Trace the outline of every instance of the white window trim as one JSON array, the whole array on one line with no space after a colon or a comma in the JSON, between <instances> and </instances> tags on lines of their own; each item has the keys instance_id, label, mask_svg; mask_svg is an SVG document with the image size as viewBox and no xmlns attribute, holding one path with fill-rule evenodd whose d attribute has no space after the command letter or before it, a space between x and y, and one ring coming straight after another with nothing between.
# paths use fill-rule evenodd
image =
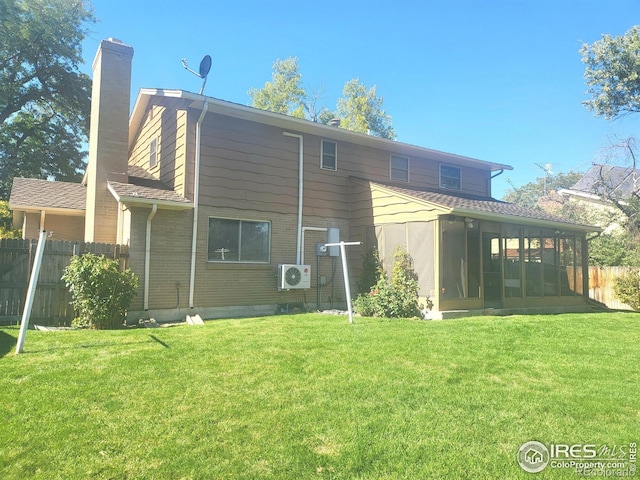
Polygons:
<instances>
[{"instance_id":1,"label":"white window trim","mask_svg":"<svg viewBox=\"0 0 640 480\"><path fill-rule=\"evenodd\" d=\"M439 169L439 188L445 189L449 190L462 191L462 168L458 166L445 164L440 164ZM442 177L443 179L442 170L443 167L452 168L454 168L458 170L459 174L459 179L458 177L459 183L460 185L458 189L455 189L451 187L447 187L443 186ZM449 178L453 178L451 177L446 177Z\"/></svg>"},{"instance_id":2,"label":"white window trim","mask_svg":"<svg viewBox=\"0 0 640 480\"><path fill-rule=\"evenodd\" d=\"M407 156L395 154L391 154L389 158L389 176L390 180L401 182L410 183L410 158ZM405 181L405 179L395 178L393 176L393 157L399 158L406 159L407 163L407 177Z\"/></svg>"},{"instance_id":3,"label":"white window trim","mask_svg":"<svg viewBox=\"0 0 640 480\"><path fill-rule=\"evenodd\" d=\"M265 265L271 263L272 231L272 222L268 220L253 219L229 217L209 216L207 223L207 262L210 263L235 264L246 264ZM230 220L242 222L262 223L266 223L269 225L268 240L268 257L266 261L240 261L218 260L211 260L208 258L209 252L208 250L210 221L211 219L226 220ZM241 236L239 240L241 242Z\"/></svg>"},{"instance_id":4,"label":"white window trim","mask_svg":"<svg viewBox=\"0 0 640 480\"><path fill-rule=\"evenodd\" d=\"M320 164L320 168L324 170L331 171L338 171L338 155L337 142L330 140L322 139L321 141ZM323 163L324 159L324 146L325 142L332 143L335 145L334 154L335 167L333 168L325 167Z\"/></svg>"}]
</instances>

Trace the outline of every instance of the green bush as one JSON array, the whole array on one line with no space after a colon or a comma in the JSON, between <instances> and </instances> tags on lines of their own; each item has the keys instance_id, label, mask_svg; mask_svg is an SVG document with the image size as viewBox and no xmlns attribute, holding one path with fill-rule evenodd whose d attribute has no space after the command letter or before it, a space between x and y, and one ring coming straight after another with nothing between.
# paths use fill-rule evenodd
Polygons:
<instances>
[{"instance_id":1,"label":"green bush","mask_svg":"<svg viewBox=\"0 0 640 480\"><path fill-rule=\"evenodd\" d=\"M374 247L367 251L363 259L362 273L361 274L358 283L358 294L365 294L371 291L371 290L384 275L383 267L379 257L378 248Z\"/></svg>"},{"instance_id":2,"label":"green bush","mask_svg":"<svg viewBox=\"0 0 640 480\"><path fill-rule=\"evenodd\" d=\"M111 329L121 327L125 320L127 308L135 295L138 284L138 277L128 269L122 272L117 261L92 254L86 254L81 256L74 256L62 277L70 291L72 295L72 303L77 317L73 324L87 326L97 329Z\"/></svg>"},{"instance_id":3,"label":"green bush","mask_svg":"<svg viewBox=\"0 0 640 480\"><path fill-rule=\"evenodd\" d=\"M418 277L413 268L413 261L410 255L398 247L394 253L394 262L390 281L382 271L377 283L366 293L360 294L354 301L355 310L363 316L394 318L408 318L422 315L418 299Z\"/></svg>"},{"instance_id":4,"label":"green bush","mask_svg":"<svg viewBox=\"0 0 640 480\"><path fill-rule=\"evenodd\" d=\"M636 310L640 309L640 272L636 270L628 272L621 276L614 279L614 293L621 301Z\"/></svg>"}]
</instances>

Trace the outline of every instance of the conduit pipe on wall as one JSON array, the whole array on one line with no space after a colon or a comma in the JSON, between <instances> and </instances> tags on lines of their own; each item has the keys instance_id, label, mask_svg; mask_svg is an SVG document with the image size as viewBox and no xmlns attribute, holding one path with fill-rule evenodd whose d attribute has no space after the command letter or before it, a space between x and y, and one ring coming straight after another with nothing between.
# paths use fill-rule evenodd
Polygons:
<instances>
[{"instance_id":1,"label":"conduit pipe on wall","mask_svg":"<svg viewBox=\"0 0 640 480\"><path fill-rule=\"evenodd\" d=\"M302 231L301 252L300 264L304 264L304 256L305 246L304 233L307 231L328 232L328 228L326 227L311 227L305 226L307 227L302 227Z\"/></svg>"},{"instance_id":2,"label":"conduit pipe on wall","mask_svg":"<svg viewBox=\"0 0 640 480\"><path fill-rule=\"evenodd\" d=\"M205 99L203 109L196 124L195 139L195 157L193 201L193 216L192 235L191 258L189 292L189 308L194 308L195 274L197 246L198 220L199 190L201 155L201 127L208 109L208 103Z\"/></svg>"},{"instance_id":3,"label":"conduit pipe on wall","mask_svg":"<svg viewBox=\"0 0 640 480\"><path fill-rule=\"evenodd\" d=\"M299 161L298 184L298 202L297 225L296 257L296 261L298 265L302 264L302 223L303 201L303 189L304 181L303 174L304 162L303 141L303 137L302 135L289 132L283 132L283 136L287 136L297 138L299 142Z\"/></svg>"},{"instance_id":4,"label":"conduit pipe on wall","mask_svg":"<svg viewBox=\"0 0 640 480\"><path fill-rule=\"evenodd\" d=\"M144 290L144 309L145 311L149 309L149 289L150 267L151 241L151 223L153 219L156 214L158 206L154 203L152 207L151 211L147 219L146 225L145 252L145 265L144 269L145 273Z\"/></svg>"}]
</instances>

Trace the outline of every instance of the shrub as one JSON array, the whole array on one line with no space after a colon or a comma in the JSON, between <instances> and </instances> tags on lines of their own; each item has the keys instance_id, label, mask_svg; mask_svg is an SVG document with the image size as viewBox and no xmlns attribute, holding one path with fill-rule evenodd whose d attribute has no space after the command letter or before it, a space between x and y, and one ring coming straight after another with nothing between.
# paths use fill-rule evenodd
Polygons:
<instances>
[{"instance_id":1,"label":"shrub","mask_svg":"<svg viewBox=\"0 0 640 480\"><path fill-rule=\"evenodd\" d=\"M371 291L371 290L385 274L379 256L378 248L374 247L367 251L363 259L362 273L358 282L358 294L365 294Z\"/></svg>"},{"instance_id":2,"label":"shrub","mask_svg":"<svg viewBox=\"0 0 640 480\"><path fill-rule=\"evenodd\" d=\"M635 310L640 309L640 271L634 270L626 273L614 280L614 293L622 302L630 306Z\"/></svg>"},{"instance_id":3,"label":"shrub","mask_svg":"<svg viewBox=\"0 0 640 480\"><path fill-rule=\"evenodd\" d=\"M92 254L86 254L81 256L74 256L71 260L70 265L66 267L62 278L72 294L72 303L77 317L73 324L87 326L98 329L112 329L123 325L126 315L126 310L135 295L138 284L138 277L128 269L122 272L117 261Z\"/></svg>"},{"instance_id":4,"label":"shrub","mask_svg":"<svg viewBox=\"0 0 640 480\"><path fill-rule=\"evenodd\" d=\"M406 318L420 316L421 311L418 299L418 277L413 268L413 261L410 255L398 247L394 253L394 263L392 269L391 280L387 279L382 270L380 277L377 282L368 293L360 294L354 302L355 310L363 316L368 316L394 318Z\"/></svg>"}]
</instances>

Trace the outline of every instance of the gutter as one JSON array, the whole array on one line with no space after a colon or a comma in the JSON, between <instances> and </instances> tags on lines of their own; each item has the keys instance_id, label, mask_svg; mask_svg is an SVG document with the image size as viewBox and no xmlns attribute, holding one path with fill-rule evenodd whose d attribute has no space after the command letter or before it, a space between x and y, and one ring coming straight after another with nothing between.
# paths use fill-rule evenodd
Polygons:
<instances>
[{"instance_id":1,"label":"gutter","mask_svg":"<svg viewBox=\"0 0 640 480\"><path fill-rule=\"evenodd\" d=\"M196 105L200 105L204 101L209 102L211 110L225 115L275 126L284 130L294 130L315 135L327 135L360 145L374 146L384 149L390 149L398 154L430 158L440 162L451 162L456 165L479 166L483 168L490 166L496 169L513 170L512 166L490 162L391 140L350 131L316 123L304 119L300 119L223 100L182 90L144 88L140 91L133 110L131 124L136 125L144 114L146 105L149 100L149 96L159 96L169 98L178 98L191 101ZM134 132L130 138L130 146L133 142Z\"/></svg>"},{"instance_id":2,"label":"gutter","mask_svg":"<svg viewBox=\"0 0 640 480\"><path fill-rule=\"evenodd\" d=\"M157 204L153 204L151 211L147 219L146 225L145 264L145 272L144 295L144 309L146 312L149 308L149 283L150 265L151 243L151 223L153 219L156 214L158 208Z\"/></svg>"},{"instance_id":3,"label":"gutter","mask_svg":"<svg viewBox=\"0 0 640 480\"><path fill-rule=\"evenodd\" d=\"M303 140L303 135L291 133L286 131L281 133L285 136L297 138L299 143L299 161L298 184L298 202L297 225L296 257L297 265L302 265L302 244L303 243L302 236L302 225L303 203L303 188L304 182L303 175L304 163Z\"/></svg>"},{"instance_id":4,"label":"gutter","mask_svg":"<svg viewBox=\"0 0 640 480\"><path fill-rule=\"evenodd\" d=\"M193 216L192 235L191 258L189 292L189 308L194 308L195 275L196 261L197 245L199 202L199 187L201 155L201 127L209 106L207 100L205 100L201 114L196 124L195 141L195 158L193 204Z\"/></svg>"}]
</instances>

